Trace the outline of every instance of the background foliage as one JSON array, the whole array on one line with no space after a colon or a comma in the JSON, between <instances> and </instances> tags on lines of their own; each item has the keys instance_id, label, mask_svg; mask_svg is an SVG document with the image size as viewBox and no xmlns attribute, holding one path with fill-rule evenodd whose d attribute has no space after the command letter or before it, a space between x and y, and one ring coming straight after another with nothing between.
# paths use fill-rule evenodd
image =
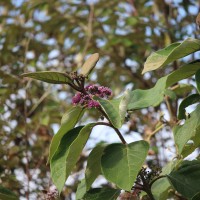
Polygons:
<instances>
[{"instance_id":1,"label":"background foliage","mask_svg":"<svg viewBox=\"0 0 200 200\"><path fill-rule=\"evenodd\" d=\"M25 199L33 199L42 198L42 190L47 190L51 185L49 166L46 165L50 141L56 130L62 115L69 108L73 91L69 87L61 85L51 85L28 79L23 79L18 76L27 71L33 71L51 70L63 72L69 72L81 66L88 54L98 52L101 58L91 77L93 81L111 88L115 95L119 95L125 88L138 89L148 89L153 87L159 78L178 68L182 64L200 54L194 54L184 59L174 62L167 67L141 75L144 63L151 52L162 48L174 42L190 37L198 37L195 21L200 2L191 0L187 1L173 1L149 0L135 1L131 0L111 1L82 1L74 0L68 1L56 0L20 0L16 1L2 0L0 4L0 73L1 77L0 88L0 142L0 181L2 186L11 190ZM157 126L161 117L169 122L169 126L165 127L164 131L158 133L151 141L153 147L148 164L163 166L173 154L174 145L171 140L171 134L170 125L174 123L174 115L176 117L178 101L193 90L192 85L186 85L193 80L189 80L176 91L178 97L172 102L170 112L166 110L167 101L154 108L149 108L134 112L127 123L123 128L124 135L133 140L141 137L146 138ZM73 178L66 185L61 198L72 198L82 173L75 173L83 168L88 152L86 148L74 170ZM91 120L98 118L94 113L88 112L83 119ZM108 134L107 130L99 134Z\"/></svg>"}]
</instances>

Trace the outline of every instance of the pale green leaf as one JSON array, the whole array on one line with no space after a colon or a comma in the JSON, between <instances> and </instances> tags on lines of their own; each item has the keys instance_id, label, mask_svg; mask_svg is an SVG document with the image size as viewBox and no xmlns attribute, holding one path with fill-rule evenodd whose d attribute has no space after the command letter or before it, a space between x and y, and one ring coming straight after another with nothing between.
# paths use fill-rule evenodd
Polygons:
<instances>
[{"instance_id":1,"label":"pale green leaf","mask_svg":"<svg viewBox=\"0 0 200 200\"><path fill-rule=\"evenodd\" d=\"M97 176L101 174L101 157L103 153L103 151L106 146L106 144L99 144L93 149L88 157L87 161L87 165L85 173L85 179L87 190L90 189L91 186L94 181L97 177Z\"/></svg>"},{"instance_id":2,"label":"pale green leaf","mask_svg":"<svg viewBox=\"0 0 200 200\"><path fill-rule=\"evenodd\" d=\"M185 121L184 125L180 126L174 130L174 137L175 143L177 147L178 153L181 154L185 145L188 141L194 139L192 138L196 138L196 139L193 140L194 143L198 141L199 140L197 140L200 136L200 105L191 113L190 118ZM199 137L197 138L195 137ZM196 145L198 145L197 143Z\"/></svg>"},{"instance_id":3,"label":"pale green leaf","mask_svg":"<svg viewBox=\"0 0 200 200\"><path fill-rule=\"evenodd\" d=\"M128 110L140 109L143 108L151 106L155 106L159 105L162 101L164 96L164 93L165 89L176 83L181 80L185 79L195 74L198 69L199 71L200 67L200 62L196 61L189 64L187 64L183 66L182 67L166 76L159 79L154 87L150 89L146 90L137 89L131 92L130 95L130 100L128 106Z\"/></svg>"},{"instance_id":4,"label":"pale green leaf","mask_svg":"<svg viewBox=\"0 0 200 200\"><path fill-rule=\"evenodd\" d=\"M3 200L18 200L19 199L14 192L11 191L6 188L4 188L4 187L0 185L0 199Z\"/></svg>"},{"instance_id":5,"label":"pale green leaf","mask_svg":"<svg viewBox=\"0 0 200 200\"><path fill-rule=\"evenodd\" d=\"M198 70L195 75L195 78L198 92L200 93L200 70Z\"/></svg>"},{"instance_id":6,"label":"pale green leaf","mask_svg":"<svg viewBox=\"0 0 200 200\"><path fill-rule=\"evenodd\" d=\"M76 193L76 200L82 200L83 198L83 197L87 191L86 188L86 183L85 179L82 179L80 183L78 185Z\"/></svg>"},{"instance_id":7,"label":"pale green leaf","mask_svg":"<svg viewBox=\"0 0 200 200\"><path fill-rule=\"evenodd\" d=\"M56 84L64 84L71 83L71 79L67 73L58 72L50 71L43 71L39 72L31 72L22 74L21 77L27 77L32 78L38 80L40 80L44 82Z\"/></svg>"},{"instance_id":8,"label":"pale green leaf","mask_svg":"<svg viewBox=\"0 0 200 200\"><path fill-rule=\"evenodd\" d=\"M81 69L81 72L80 73L85 76L87 77L91 72L96 65L97 61L98 63L99 58L99 54L98 53L94 53L96 54L93 54L86 60Z\"/></svg>"},{"instance_id":9,"label":"pale green leaf","mask_svg":"<svg viewBox=\"0 0 200 200\"><path fill-rule=\"evenodd\" d=\"M114 183L120 188L125 190L130 191L136 179L137 175L145 161L149 147L148 143L144 141L138 141L126 145L117 143L108 145L105 149L101 160L102 172L106 179Z\"/></svg>"},{"instance_id":10,"label":"pale green leaf","mask_svg":"<svg viewBox=\"0 0 200 200\"><path fill-rule=\"evenodd\" d=\"M144 65L144 70L143 68L142 74L149 71L155 70L168 64L176 60L186 56L199 50L200 50L200 40L194 39L192 38L188 38L182 42L178 42L174 43L163 49L153 53L148 57Z\"/></svg>"},{"instance_id":11,"label":"pale green leaf","mask_svg":"<svg viewBox=\"0 0 200 200\"><path fill-rule=\"evenodd\" d=\"M92 124L89 124L84 127L77 127L71 130L66 134L63 137L58 148L50 161L51 172L51 176L54 183L60 192L61 192L66 180L70 174L74 167L89 137L93 127L95 126L95 123L90 123Z\"/></svg>"},{"instance_id":12,"label":"pale green leaf","mask_svg":"<svg viewBox=\"0 0 200 200\"><path fill-rule=\"evenodd\" d=\"M49 156L48 160L49 162L57 149L60 143L60 141L64 134L65 134L74 127L80 118L82 117L84 110L82 107L77 106L75 107L71 107L63 116L61 122L61 126L57 133L54 136L52 140L50 145Z\"/></svg>"}]
</instances>

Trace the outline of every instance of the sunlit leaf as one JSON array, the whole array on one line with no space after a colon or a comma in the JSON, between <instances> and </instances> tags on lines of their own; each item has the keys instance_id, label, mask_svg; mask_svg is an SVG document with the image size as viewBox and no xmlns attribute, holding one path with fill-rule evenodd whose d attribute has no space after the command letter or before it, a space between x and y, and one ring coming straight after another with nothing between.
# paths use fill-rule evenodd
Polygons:
<instances>
[{"instance_id":1,"label":"sunlit leaf","mask_svg":"<svg viewBox=\"0 0 200 200\"><path fill-rule=\"evenodd\" d=\"M143 74L146 72L154 70L164 66L178 59L186 56L190 54L199 50L200 50L200 40L195 39L191 38L188 38L182 42L178 42L174 43L163 49L153 53L148 57L144 65L144 68L142 72Z\"/></svg>"},{"instance_id":2,"label":"sunlit leaf","mask_svg":"<svg viewBox=\"0 0 200 200\"><path fill-rule=\"evenodd\" d=\"M81 72L80 73L87 77L89 75L96 65L97 61L98 63L99 58L99 54L98 53L94 53L96 54L93 54L86 60L81 69Z\"/></svg>"},{"instance_id":3,"label":"sunlit leaf","mask_svg":"<svg viewBox=\"0 0 200 200\"><path fill-rule=\"evenodd\" d=\"M143 108L151 106L155 106L159 105L162 101L164 96L164 93L165 89L176 83L181 80L185 79L195 74L198 69L200 69L200 62L196 61L189 64L187 64L183 66L182 67L166 76L159 79L154 87L150 89L146 90L137 89L131 92L130 95L130 99L128 107L128 110L131 110Z\"/></svg>"},{"instance_id":4,"label":"sunlit leaf","mask_svg":"<svg viewBox=\"0 0 200 200\"><path fill-rule=\"evenodd\" d=\"M174 130L174 135L175 143L177 147L178 153L181 154L186 143L190 140L193 140L193 141L195 145L195 141L197 146L199 143L199 141L197 140L199 138L200 131L199 133L200 127L200 105L198 105L194 111L190 114L190 118L185 121L184 125L180 126L179 126L175 129ZM197 139L194 139L194 141L193 138L195 138Z\"/></svg>"}]
</instances>

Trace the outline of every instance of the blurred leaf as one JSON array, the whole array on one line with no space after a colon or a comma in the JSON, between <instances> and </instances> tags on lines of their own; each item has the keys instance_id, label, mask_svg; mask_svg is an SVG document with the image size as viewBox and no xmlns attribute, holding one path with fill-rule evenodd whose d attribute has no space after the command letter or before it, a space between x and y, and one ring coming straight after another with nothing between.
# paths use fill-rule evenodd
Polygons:
<instances>
[{"instance_id":1,"label":"blurred leaf","mask_svg":"<svg viewBox=\"0 0 200 200\"><path fill-rule=\"evenodd\" d=\"M175 92L169 89L165 89L164 94L165 95L170 97L170 99L175 100L177 98Z\"/></svg>"},{"instance_id":2,"label":"blurred leaf","mask_svg":"<svg viewBox=\"0 0 200 200\"><path fill-rule=\"evenodd\" d=\"M96 65L97 61L98 63L99 58L99 54L98 53L94 53L96 54L93 54L86 60L81 69L81 72L80 73L87 77L89 75Z\"/></svg>"},{"instance_id":3,"label":"blurred leaf","mask_svg":"<svg viewBox=\"0 0 200 200\"><path fill-rule=\"evenodd\" d=\"M146 158L149 147L148 143L144 141L138 141L126 145L117 143L108 145L105 149L101 160L102 170L103 173L107 180L108 180L116 184L118 187L128 191L130 191L143 164Z\"/></svg>"},{"instance_id":4,"label":"blurred leaf","mask_svg":"<svg viewBox=\"0 0 200 200\"><path fill-rule=\"evenodd\" d=\"M86 183L85 179L82 179L80 183L78 185L76 192L76 200L82 200L83 198L83 197L87 191L86 188Z\"/></svg>"},{"instance_id":5,"label":"blurred leaf","mask_svg":"<svg viewBox=\"0 0 200 200\"><path fill-rule=\"evenodd\" d=\"M178 42L174 43L163 49L153 53L148 57L144 65L144 70L143 68L142 74L144 74L146 72L154 70L164 66L178 59L186 56L199 50L200 50L200 40L195 39L191 38L188 38L182 42Z\"/></svg>"},{"instance_id":6,"label":"blurred leaf","mask_svg":"<svg viewBox=\"0 0 200 200\"><path fill-rule=\"evenodd\" d=\"M154 182L151 188L153 196L154 196L155 200L162 200L167 199L170 188L171 190L171 185L168 180L167 177L166 177L159 179ZM168 163L162 168L162 173L159 175L166 175L168 174L173 170L177 163L176 161L172 161Z\"/></svg>"},{"instance_id":7,"label":"blurred leaf","mask_svg":"<svg viewBox=\"0 0 200 200\"><path fill-rule=\"evenodd\" d=\"M54 183L60 192L61 192L66 180L70 174L74 167L89 137L92 130L95 125L95 123L91 123L83 127L84 126L77 127L73 129L72 129L66 134L62 138L59 146L52 158L50 162L51 172L51 176Z\"/></svg>"},{"instance_id":8,"label":"blurred leaf","mask_svg":"<svg viewBox=\"0 0 200 200\"><path fill-rule=\"evenodd\" d=\"M47 71L44 71L40 72L35 72L25 73L20 76L23 77L27 77L32 78L38 80L40 80L44 82L56 84L66 84L71 82L71 80L70 76L66 73L59 72Z\"/></svg>"},{"instance_id":9,"label":"blurred leaf","mask_svg":"<svg viewBox=\"0 0 200 200\"><path fill-rule=\"evenodd\" d=\"M191 92L194 88L194 86L193 85L185 84L178 84L176 88L172 90L177 94L175 95L177 95L182 97L186 95Z\"/></svg>"},{"instance_id":10,"label":"blurred leaf","mask_svg":"<svg viewBox=\"0 0 200 200\"><path fill-rule=\"evenodd\" d=\"M200 93L200 70L198 70L195 75L195 78L198 92Z\"/></svg>"},{"instance_id":11,"label":"blurred leaf","mask_svg":"<svg viewBox=\"0 0 200 200\"><path fill-rule=\"evenodd\" d=\"M3 200L18 200L19 199L16 195L16 194L9 190L0 185L0 199Z\"/></svg>"},{"instance_id":12,"label":"blurred leaf","mask_svg":"<svg viewBox=\"0 0 200 200\"><path fill-rule=\"evenodd\" d=\"M200 192L200 186L199 188L200 182L200 161L196 160L192 160L194 161L184 161L178 169L173 171L167 176L170 182L177 191L182 195L187 198L191 198L199 192Z\"/></svg>"},{"instance_id":13,"label":"blurred leaf","mask_svg":"<svg viewBox=\"0 0 200 200\"><path fill-rule=\"evenodd\" d=\"M185 115L186 110L185 109L189 106L196 103L200 102L200 95L198 94L193 94L189 96L188 96L183 100L179 106L178 113L178 117L179 121L181 119L186 119L186 113Z\"/></svg>"},{"instance_id":14,"label":"blurred leaf","mask_svg":"<svg viewBox=\"0 0 200 200\"><path fill-rule=\"evenodd\" d=\"M196 73L196 71L200 68L199 61L195 62L193 62L189 64L183 65L182 67L166 76L159 79L154 87L150 89L146 90L137 89L131 92L130 95L130 100L128 105L128 109L130 110L139 109L151 106L155 106L159 105L162 101L164 96L164 93L165 89L179 81L187 78L191 76Z\"/></svg>"},{"instance_id":15,"label":"blurred leaf","mask_svg":"<svg viewBox=\"0 0 200 200\"><path fill-rule=\"evenodd\" d=\"M57 149L60 143L61 139L67 132L73 128L81 117L82 117L84 110L83 108L77 106L75 107L71 107L63 116L61 122L61 126L57 133L54 136L51 142L49 152L49 156L48 161L50 161Z\"/></svg>"},{"instance_id":16,"label":"blurred leaf","mask_svg":"<svg viewBox=\"0 0 200 200\"><path fill-rule=\"evenodd\" d=\"M90 190L84 195L84 196L82 200L104 200L102 199L107 200L116 200L118 197L120 193L120 190L119 189L103 188L95 188Z\"/></svg>"},{"instance_id":17,"label":"blurred leaf","mask_svg":"<svg viewBox=\"0 0 200 200\"><path fill-rule=\"evenodd\" d=\"M85 173L85 178L86 186L87 190L89 190L92 184L95 180L97 177L97 176L101 174L101 158L104 150L106 146L106 144L100 144L93 148L93 149L89 155L87 161L87 165Z\"/></svg>"},{"instance_id":18,"label":"blurred leaf","mask_svg":"<svg viewBox=\"0 0 200 200\"><path fill-rule=\"evenodd\" d=\"M199 192L193 196L191 200L199 200L200 198L200 192Z\"/></svg>"},{"instance_id":19,"label":"blurred leaf","mask_svg":"<svg viewBox=\"0 0 200 200\"><path fill-rule=\"evenodd\" d=\"M190 140L191 140L196 137L199 137L200 123L200 105L198 105L194 111L190 114L190 118L185 121L184 125L180 126L179 126L175 129L174 130L174 137L175 143L177 147L178 153L181 154L186 143ZM195 141L194 139L194 142L198 142L197 140Z\"/></svg>"}]
</instances>

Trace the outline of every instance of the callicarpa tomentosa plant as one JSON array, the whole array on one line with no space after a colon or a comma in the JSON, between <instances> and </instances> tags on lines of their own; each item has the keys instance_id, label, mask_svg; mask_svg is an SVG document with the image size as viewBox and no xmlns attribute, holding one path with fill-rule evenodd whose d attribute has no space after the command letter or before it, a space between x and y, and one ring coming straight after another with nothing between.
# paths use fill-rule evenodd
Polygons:
<instances>
[{"instance_id":1,"label":"callicarpa tomentosa plant","mask_svg":"<svg viewBox=\"0 0 200 200\"><path fill-rule=\"evenodd\" d=\"M60 128L53 138L50 145L48 162L50 163L51 173L51 177L59 192L61 192L64 185L75 165L86 143L90 136L92 130L95 126L104 125L113 128L120 139L122 143L105 143L97 145L91 152L88 158L85 173L85 177L80 183L77 189L76 195L76 199L91 200L106 200L123 199L124 193L133 199L145 198L148 199L164 200L169 198L176 199L188 199L195 200L200 199L200 163L199 156L189 161L184 159L193 152L200 146L200 107L199 103L200 99L200 61L198 60L185 64L169 74L159 79L153 88L146 90L137 89L132 91L127 90L120 97L111 99L112 91L107 87L96 84L88 84L88 77L99 59L99 54L95 53L88 58L80 70L74 72L68 73L48 71L25 73L21 77L29 77L49 83L58 84L66 84L78 91L72 99L72 106L64 115L62 119ZM176 92L180 85L178 82L194 75L195 75L196 89L192 94L183 99L179 106L177 115L170 125L173 129L174 141L176 149L176 156L165 166L161 169L154 169L149 171L144 165L149 151L151 138L166 125L166 121L161 121L157 129L150 134L146 139L130 143L126 141L120 131L121 126L124 124L127 114L139 109L147 108L151 106L155 107L162 103L164 98L172 100L176 97ZM167 66L177 60L200 50L200 40L189 38L181 42L176 42L163 49L153 53L149 56L144 65L143 73ZM84 126L75 126L88 108L97 112L107 120L90 123ZM109 182L113 183L113 188L91 188L92 184L101 173ZM185 108L193 104L197 105L190 114L187 114Z\"/></svg>"}]
</instances>

